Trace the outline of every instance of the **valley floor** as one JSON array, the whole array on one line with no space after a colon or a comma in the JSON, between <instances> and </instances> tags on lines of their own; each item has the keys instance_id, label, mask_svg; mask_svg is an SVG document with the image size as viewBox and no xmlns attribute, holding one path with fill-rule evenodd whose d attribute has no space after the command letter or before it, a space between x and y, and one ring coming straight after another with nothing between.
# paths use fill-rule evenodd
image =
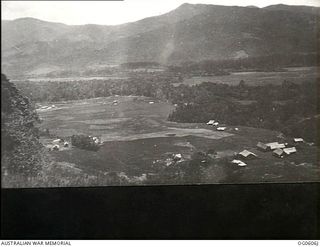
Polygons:
<instances>
[{"instance_id":1,"label":"valley floor","mask_svg":"<svg viewBox=\"0 0 320 247\"><path fill-rule=\"evenodd\" d=\"M298 153L282 158L275 157L271 152L262 152L256 149L256 145L259 141L264 143L277 141L292 143L292 139L281 136L279 132L242 126L226 126L226 131L217 131L215 127L209 126L204 123L178 123L166 121L167 117L174 108L170 103L139 96L117 96L112 97L56 103L53 108L45 110L37 110L43 121L40 127L44 129L49 129L51 137L42 137L41 141L45 146L55 138L63 138L68 141L72 134L85 134L99 137L103 143L98 151L89 151L71 147L49 152L54 164L46 168L51 177L65 176L65 183L57 184L51 181L49 186L87 186L147 184L187 184L210 183L254 183L277 182L302 182L319 181L319 175L320 169L317 157L318 148L307 143L295 144ZM253 152L259 157L251 160L244 160L248 166L240 167L231 162L237 153L245 149ZM182 156L178 160L174 159L175 155Z\"/></svg>"}]
</instances>

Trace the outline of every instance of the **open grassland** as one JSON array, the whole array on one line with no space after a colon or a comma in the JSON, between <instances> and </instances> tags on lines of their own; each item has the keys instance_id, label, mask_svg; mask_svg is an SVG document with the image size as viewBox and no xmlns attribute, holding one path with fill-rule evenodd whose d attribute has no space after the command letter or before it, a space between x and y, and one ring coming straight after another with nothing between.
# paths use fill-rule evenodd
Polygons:
<instances>
[{"instance_id":1,"label":"open grassland","mask_svg":"<svg viewBox=\"0 0 320 247\"><path fill-rule=\"evenodd\" d=\"M114 141L124 141L160 137L165 137L169 135L173 135L180 137L191 135L214 139L229 136L230 133L213 131L205 125L175 123L166 121L169 114L174 108L171 104L143 97L131 96L120 96L118 97L111 97L59 103L55 104L56 107L49 110L39 111L40 116L45 120L41 127L49 129L52 134L62 137L67 137L73 134L83 134L92 135L100 137L103 142Z\"/></svg>"}]
</instances>

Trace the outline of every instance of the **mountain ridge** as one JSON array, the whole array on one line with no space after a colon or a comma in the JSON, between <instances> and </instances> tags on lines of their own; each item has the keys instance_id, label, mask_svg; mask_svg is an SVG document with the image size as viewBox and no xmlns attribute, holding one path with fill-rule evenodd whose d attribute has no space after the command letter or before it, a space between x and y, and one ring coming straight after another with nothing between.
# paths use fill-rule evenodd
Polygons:
<instances>
[{"instance_id":1,"label":"mountain ridge","mask_svg":"<svg viewBox=\"0 0 320 247\"><path fill-rule=\"evenodd\" d=\"M49 22L29 17L8 21L2 21L2 38L3 68L9 75L17 73L25 74L42 68L57 67L78 69L95 64L118 64L126 62L149 61L151 60L165 64L172 64L189 61L228 59L234 59L276 53L300 52L304 53L317 52L317 23L319 19L319 7L304 6L274 5L261 8L200 4L182 4L177 8L165 14L145 18L138 21L116 25L99 25L95 24L77 25L71 25Z\"/></svg>"},{"instance_id":2,"label":"mountain ridge","mask_svg":"<svg viewBox=\"0 0 320 247\"><path fill-rule=\"evenodd\" d=\"M206 7L211 7L234 8L253 8L263 10L261 9L268 10L280 11L287 10L285 11L295 10L299 9L300 11L303 10L311 11L313 12L320 11L320 6L297 5L276 4L270 5L264 7L260 7L252 5L244 6L236 6L238 5L230 6L223 5L203 4L197 4L183 3L178 7L166 13L154 16L147 17L140 19L136 21L132 21L124 23L112 25L104 24L89 23L83 24L67 24L62 22L58 22L39 19L40 18L30 17L21 17L14 19L10 20L4 19L0 21L3 22L14 22L24 20L38 21L47 23L58 24L62 24L66 26L84 26L89 25L109 27L120 26L142 21L148 19L167 15L178 10L191 7L192 8L201 7L205 8Z\"/></svg>"}]
</instances>

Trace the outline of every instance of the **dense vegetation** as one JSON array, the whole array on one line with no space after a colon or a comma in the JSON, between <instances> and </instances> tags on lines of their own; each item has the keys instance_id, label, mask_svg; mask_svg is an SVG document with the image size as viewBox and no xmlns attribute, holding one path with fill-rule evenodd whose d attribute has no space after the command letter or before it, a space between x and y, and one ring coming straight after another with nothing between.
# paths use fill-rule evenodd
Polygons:
<instances>
[{"instance_id":1,"label":"dense vegetation","mask_svg":"<svg viewBox=\"0 0 320 247\"><path fill-rule=\"evenodd\" d=\"M233 125L240 125L277 130L281 131L288 135L302 136L308 140L319 143L317 132L319 103L318 98L318 89L319 84L308 82L300 85L285 81L280 86L274 85L267 85L254 87L246 86L244 80L237 86L231 86L223 84L205 83L190 87L181 85L174 90L172 100L179 105L174 112L169 116L169 120L181 122L205 122L211 119L215 119L223 123Z\"/></svg>"},{"instance_id":2,"label":"dense vegetation","mask_svg":"<svg viewBox=\"0 0 320 247\"><path fill-rule=\"evenodd\" d=\"M38 130L36 126L39 121L38 116L31 105L29 99L26 97L22 96L18 89L2 73L1 78L1 141L2 167L4 174L15 175L23 175L34 176L38 174L40 170L43 157L42 156L42 146L39 142L38 137Z\"/></svg>"},{"instance_id":3,"label":"dense vegetation","mask_svg":"<svg viewBox=\"0 0 320 247\"><path fill-rule=\"evenodd\" d=\"M144 75L138 77L134 77L129 79L97 80L61 82L54 81L44 82L20 82L16 84L26 95L36 102L58 101L71 100L76 100L100 97L105 97L113 95L136 95L160 98L168 98L172 87L171 83L180 82L178 78L174 78L166 76L159 76L155 77Z\"/></svg>"}]
</instances>

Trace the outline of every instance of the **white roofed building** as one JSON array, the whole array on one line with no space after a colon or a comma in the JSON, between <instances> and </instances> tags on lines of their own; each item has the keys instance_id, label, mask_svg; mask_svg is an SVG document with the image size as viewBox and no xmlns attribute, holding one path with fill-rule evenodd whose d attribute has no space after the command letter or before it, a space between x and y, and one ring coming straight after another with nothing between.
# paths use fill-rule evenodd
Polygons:
<instances>
[{"instance_id":1,"label":"white roofed building","mask_svg":"<svg viewBox=\"0 0 320 247\"><path fill-rule=\"evenodd\" d=\"M297 152L296 148L295 147L292 147L288 148L284 148L283 151L286 155L289 155Z\"/></svg>"},{"instance_id":2,"label":"white roofed building","mask_svg":"<svg viewBox=\"0 0 320 247\"><path fill-rule=\"evenodd\" d=\"M296 143L300 143L304 142L304 139L302 138L294 138L294 142Z\"/></svg>"},{"instance_id":3,"label":"white roofed building","mask_svg":"<svg viewBox=\"0 0 320 247\"><path fill-rule=\"evenodd\" d=\"M271 142L273 143L267 143L266 146L267 146L272 150L278 149L285 148L285 144L276 142Z\"/></svg>"},{"instance_id":4,"label":"white roofed building","mask_svg":"<svg viewBox=\"0 0 320 247\"><path fill-rule=\"evenodd\" d=\"M247 165L247 164L240 160L234 159L234 161L233 159L231 163L236 164L237 164L237 165L242 167Z\"/></svg>"}]
</instances>

